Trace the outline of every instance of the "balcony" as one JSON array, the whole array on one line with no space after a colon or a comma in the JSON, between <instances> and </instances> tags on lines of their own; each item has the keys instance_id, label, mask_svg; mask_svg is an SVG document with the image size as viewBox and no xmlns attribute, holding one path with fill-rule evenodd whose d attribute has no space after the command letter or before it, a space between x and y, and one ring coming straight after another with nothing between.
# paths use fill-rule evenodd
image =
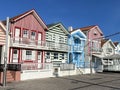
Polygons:
<instances>
[{"instance_id":1,"label":"balcony","mask_svg":"<svg viewBox=\"0 0 120 90\"><path fill-rule=\"evenodd\" d=\"M34 40L23 38L11 38L10 45L10 47L14 47L23 48L34 49L32 48L37 49L45 50L58 51L63 51L68 52L68 48L69 49L67 44L57 43L48 41L44 41Z\"/></svg>"},{"instance_id":2,"label":"balcony","mask_svg":"<svg viewBox=\"0 0 120 90\"><path fill-rule=\"evenodd\" d=\"M101 53L102 52L102 48L94 48L96 47L92 48L92 53Z\"/></svg>"},{"instance_id":3,"label":"balcony","mask_svg":"<svg viewBox=\"0 0 120 90\"><path fill-rule=\"evenodd\" d=\"M84 47L80 45L72 45L74 46L70 46L70 51L77 52L82 52L84 49Z\"/></svg>"}]
</instances>

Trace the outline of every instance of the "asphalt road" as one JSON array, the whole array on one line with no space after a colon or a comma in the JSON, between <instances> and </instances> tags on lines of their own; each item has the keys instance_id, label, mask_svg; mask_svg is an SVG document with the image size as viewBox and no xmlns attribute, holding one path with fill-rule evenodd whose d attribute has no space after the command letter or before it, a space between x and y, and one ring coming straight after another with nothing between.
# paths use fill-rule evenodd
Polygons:
<instances>
[{"instance_id":1,"label":"asphalt road","mask_svg":"<svg viewBox=\"0 0 120 90\"><path fill-rule=\"evenodd\" d=\"M84 75L68 76L67 77L49 78L33 80L22 81L20 82L8 83L6 87L5 88L1 87L0 86L0 90L120 90L120 73L98 73L100 74Z\"/></svg>"}]
</instances>

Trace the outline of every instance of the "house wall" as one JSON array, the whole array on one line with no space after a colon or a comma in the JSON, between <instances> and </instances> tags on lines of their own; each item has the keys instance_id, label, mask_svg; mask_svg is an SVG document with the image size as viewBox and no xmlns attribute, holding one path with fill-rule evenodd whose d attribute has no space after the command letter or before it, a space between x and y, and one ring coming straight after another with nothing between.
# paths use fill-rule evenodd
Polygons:
<instances>
[{"instance_id":1,"label":"house wall","mask_svg":"<svg viewBox=\"0 0 120 90\"><path fill-rule=\"evenodd\" d=\"M64 31L61 25L62 24L58 25L60 24L50 27L48 31L46 31L46 40L47 42L51 42L52 44L56 46L61 44L66 45L68 44L68 37L66 33ZM45 61L47 62L51 61L49 62L53 62L53 66L59 66L60 63L65 63L66 62L68 57L67 56L67 51L64 51L56 50L56 52L53 50L49 51L51 50L49 50L45 52ZM55 54L54 56L55 53L59 55L57 57L59 58L55 58ZM46 54L49 53L49 55ZM63 54L64 57L62 57Z\"/></svg>"},{"instance_id":2,"label":"house wall","mask_svg":"<svg viewBox=\"0 0 120 90\"><path fill-rule=\"evenodd\" d=\"M67 44L68 37L67 36L65 33L66 32L63 32L62 28L58 27L52 27L54 28L50 28L46 33L46 41L53 41L54 42ZM59 38L63 38L63 41L60 42L61 39Z\"/></svg>"},{"instance_id":3,"label":"house wall","mask_svg":"<svg viewBox=\"0 0 120 90\"><path fill-rule=\"evenodd\" d=\"M100 37L102 37L102 35L100 31L102 31L97 27L95 27L89 30L85 31L82 32L87 36L87 39L85 45L85 61L89 61L90 59L91 49L96 49L101 49L101 40L102 38ZM96 50L94 53L95 53L99 52ZM100 38L101 38L101 39L98 39ZM92 51L93 54L93 50ZM91 47L91 45L92 45L92 46ZM97 51L97 52L96 52L96 51Z\"/></svg>"},{"instance_id":4,"label":"house wall","mask_svg":"<svg viewBox=\"0 0 120 90\"><path fill-rule=\"evenodd\" d=\"M46 40L45 39L45 31L36 19L31 13L30 15L28 15L25 17L19 20L14 23L11 23L11 29L10 30L12 34L12 37L14 37L15 33L15 28L17 27L21 29L21 33L20 37L22 37L22 30L24 29L28 29L29 31L34 30L34 31L42 33L42 41Z\"/></svg>"},{"instance_id":5,"label":"house wall","mask_svg":"<svg viewBox=\"0 0 120 90\"><path fill-rule=\"evenodd\" d=\"M1 48L0 55L1 53L0 57L1 55L0 60L0 64L3 64L4 62L4 56L5 50L6 38L5 31L0 25L0 46Z\"/></svg>"},{"instance_id":6,"label":"house wall","mask_svg":"<svg viewBox=\"0 0 120 90\"><path fill-rule=\"evenodd\" d=\"M71 49L70 50L68 54L69 59L68 57L68 59L69 63L73 63L77 66L75 67L84 67L84 60L85 62L84 55L84 51L85 41L85 37L84 39L82 35L79 31L77 32L77 31L73 33L75 34L71 33L71 35L69 37L69 41L68 42L70 46ZM78 42L75 41L78 40Z\"/></svg>"},{"instance_id":7,"label":"house wall","mask_svg":"<svg viewBox=\"0 0 120 90\"><path fill-rule=\"evenodd\" d=\"M111 45L109 41L108 41L103 45L102 50L103 50L102 55L103 57L108 55L112 55L115 54L115 48ZM107 48L111 49L113 51L109 52L108 52Z\"/></svg>"},{"instance_id":8,"label":"house wall","mask_svg":"<svg viewBox=\"0 0 120 90\"><path fill-rule=\"evenodd\" d=\"M19 28L20 29L20 33L18 38L23 38L23 30L27 30L28 32L28 39L31 39L31 32L34 31L36 33L34 41L35 41L39 40L38 33L41 33L41 41L45 41L45 35L46 37L45 32L45 30L35 17L33 14L28 14L30 15L27 15L21 19L20 19L15 22L11 22L10 33L11 31L11 38L15 38L17 38L15 37L15 35L17 32L16 33L16 28ZM14 54L13 50L16 49L18 50L18 61L15 61L18 63L26 61L31 61L29 62L33 61L33 62L37 60L37 51L41 51L42 52L41 56L42 60L43 63L44 61L43 62L44 58L45 53L44 55L44 50L39 49L35 49L35 48L30 46L30 44L26 42L23 46L19 47L15 46L10 47L10 51L9 56L10 56L9 58L9 62L13 63L13 55L14 57L13 52ZM31 60L26 60L25 57L26 59L25 55L26 53L25 51L27 50L31 50L32 52ZM25 48L26 44L28 48L29 46L29 49L27 49Z\"/></svg>"},{"instance_id":9,"label":"house wall","mask_svg":"<svg viewBox=\"0 0 120 90\"><path fill-rule=\"evenodd\" d=\"M120 54L120 43L116 46L115 50L115 54Z\"/></svg>"}]
</instances>

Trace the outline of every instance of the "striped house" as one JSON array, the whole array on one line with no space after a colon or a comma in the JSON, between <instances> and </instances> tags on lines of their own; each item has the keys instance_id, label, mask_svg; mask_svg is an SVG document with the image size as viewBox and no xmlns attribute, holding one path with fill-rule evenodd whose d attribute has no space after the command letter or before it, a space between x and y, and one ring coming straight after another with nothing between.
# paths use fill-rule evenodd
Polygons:
<instances>
[{"instance_id":1,"label":"striped house","mask_svg":"<svg viewBox=\"0 0 120 90\"><path fill-rule=\"evenodd\" d=\"M54 66L58 66L62 63L66 63L68 58L68 35L69 33L66 29L62 23L56 23L47 25L48 27L48 31L46 31L46 42L50 44L48 44L49 49L50 50L46 51L45 55L45 59L47 63L48 61L53 63Z\"/></svg>"},{"instance_id":2,"label":"striped house","mask_svg":"<svg viewBox=\"0 0 120 90\"><path fill-rule=\"evenodd\" d=\"M19 15L12 18L11 17L9 21L10 23L10 38L9 55L9 61L7 62L12 63L39 63L44 64L45 52L44 50L46 49L45 44L45 34L47 30L47 27L43 21L40 17L36 12L35 10L32 10L28 11L24 13ZM37 68L42 68L41 65L38 65ZM29 69L29 67L25 67L24 69ZM4 21L3 22L6 26L6 21ZM33 67L31 68L35 68L37 67Z\"/></svg>"},{"instance_id":3,"label":"striped house","mask_svg":"<svg viewBox=\"0 0 120 90\"><path fill-rule=\"evenodd\" d=\"M0 22L0 64L1 64L5 63L3 62L4 58L5 46L5 42L6 44L5 40L6 42L6 36L5 32L6 28L2 22Z\"/></svg>"}]
</instances>

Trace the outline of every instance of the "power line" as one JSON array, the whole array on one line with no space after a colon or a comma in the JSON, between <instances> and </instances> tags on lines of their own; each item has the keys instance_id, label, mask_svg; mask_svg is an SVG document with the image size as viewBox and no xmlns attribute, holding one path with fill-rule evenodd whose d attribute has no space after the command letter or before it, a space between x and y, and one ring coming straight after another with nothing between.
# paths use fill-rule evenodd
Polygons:
<instances>
[{"instance_id":1,"label":"power line","mask_svg":"<svg viewBox=\"0 0 120 90\"><path fill-rule=\"evenodd\" d=\"M118 32L113 34L103 37L106 38L111 37L116 35L119 34L120 34L120 32Z\"/></svg>"}]
</instances>

